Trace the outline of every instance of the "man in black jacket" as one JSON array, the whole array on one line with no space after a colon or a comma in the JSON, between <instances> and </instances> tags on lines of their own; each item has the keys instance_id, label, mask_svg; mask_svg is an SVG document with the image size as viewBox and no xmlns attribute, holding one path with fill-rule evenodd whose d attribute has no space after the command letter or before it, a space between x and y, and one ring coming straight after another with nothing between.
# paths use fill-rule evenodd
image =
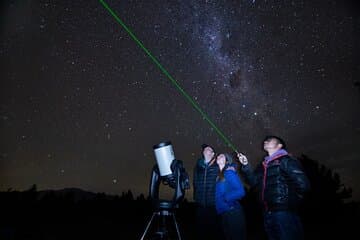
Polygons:
<instances>
[{"instance_id":1,"label":"man in black jacket","mask_svg":"<svg viewBox=\"0 0 360 240\"><path fill-rule=\"evenodd\" d=\"M197 206L196 211L197 235L197 239L222 239L221 234L221 230L219 218L217 215L215 207L215 195L216 179L219 172L219 168L216 162L216 160L214 148L206 144L202 144L202 154L201 158L197 160L194 170L193 179L193 186L194 200Z\"/></svg>"},{"instance_id":2,"label":"man in black jacket","mask_svg":"<svg viewBox=\"0 0 360 240\"><path fill-rule=\"evenodd\" d=\"M264 139L263 148L268 154L253 172L248 163L246 156L240 153L238 155L239 160L242 165L242 170L248 183L258 191L264 210L264 224L265 230L270 240L292 240L303 239L304 236L301 222L297 213L298 207L303 198L305 193L309 190L309 181L302 169L298 160L290 156L286 150L285 142L280 138L276 136L268 136Z\"/></svg>"}]
</instances>

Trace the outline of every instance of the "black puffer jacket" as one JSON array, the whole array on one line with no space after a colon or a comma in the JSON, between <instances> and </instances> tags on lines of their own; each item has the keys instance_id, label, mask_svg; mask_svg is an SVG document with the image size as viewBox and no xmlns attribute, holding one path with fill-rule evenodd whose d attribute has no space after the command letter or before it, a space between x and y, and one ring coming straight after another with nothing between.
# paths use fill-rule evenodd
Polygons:
<instances>
[{"instance_id":1,"label":"black puffer jacket","mask_svg":"<svg viewBox=\"0 0 360 240\"><path fill-rule=\"evenodd\" d=\"M245 177L250 185L256 188L259 193L261 201L263 202L265 210L296 210L299 204L304 197L304 193L310 189L309 182L297 159L293 158L287 155L270 161L267 165L264 162L260 163L254 172L251 171L249 164L243 167L242 170L245 175Z\"/></svg>"},{"instance_id":2,"label":"black puffer jacket","mask_svg":"<svg viewBox=\"0 0 360 240\"><path fill-rule=\"evenodd\" d=\"M203 158L198 160L196 165L194 169L193 183L194 199L196 203L203 207L215 207L215 193L216 179L218 175L219 170L218 166L214 160L208 164L206 164Z\"/></svg>"}]
</instances>

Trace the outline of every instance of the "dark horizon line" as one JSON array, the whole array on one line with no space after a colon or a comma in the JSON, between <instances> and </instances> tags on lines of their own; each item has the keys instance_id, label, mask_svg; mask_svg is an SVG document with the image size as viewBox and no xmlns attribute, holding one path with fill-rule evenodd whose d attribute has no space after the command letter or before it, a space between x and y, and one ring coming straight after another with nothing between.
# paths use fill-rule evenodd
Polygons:
<instances>
[{"instance_id":1,"label":"dark horizon line","mask_svg":"<svg viewBox=\"0 0 360 240\"><path fill-rule=\"evenodd\" d=\"M143 196L145 200L149 199L149 194L141 193L137 195L135 195L132 189L123 190L120 194L113 194L103 191L105 192L98 192L87 190L77 187L67 187L59 189L48 189L38 190L36 186L38 184L32 184L28 189L20 190L11 188L11 187L6 190L0 190L0 193L7 193L16 192L21 193L32 192L32 191L37 193L44 192L59 192L66 191L73 192L77 191L83 193L98 195L99 194L105 194L105 196L112 197L118 197L120 198L127 195L130 192L132 196L133 200L137 200L139 197ZM193 202L192 198L189 199L185 196L184 200L188 202Z\"/></svg>"}]
</instances>

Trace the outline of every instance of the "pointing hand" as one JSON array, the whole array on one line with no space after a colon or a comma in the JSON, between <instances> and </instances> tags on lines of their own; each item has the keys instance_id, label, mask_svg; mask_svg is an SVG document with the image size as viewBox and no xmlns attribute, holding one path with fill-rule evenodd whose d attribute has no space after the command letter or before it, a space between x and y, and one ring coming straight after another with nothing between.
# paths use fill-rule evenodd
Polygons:
<instances>
[{"instance_id":1,"label":"pointing hand","mask_svg":"<svg viewBox=\"0 0 360 240\"><path fill-rule=\"evenodd\" d=\"M248 160L246 156L241 153L238 153L237 156L239 160L239 162L243 165L247 165L248 164Z\"/></svg>"}]
</instances>

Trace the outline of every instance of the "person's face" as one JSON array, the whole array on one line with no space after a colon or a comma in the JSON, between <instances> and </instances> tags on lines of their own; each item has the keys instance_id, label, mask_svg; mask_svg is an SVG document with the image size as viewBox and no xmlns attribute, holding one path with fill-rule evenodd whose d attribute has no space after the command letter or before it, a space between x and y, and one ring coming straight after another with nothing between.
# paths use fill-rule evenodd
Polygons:
<instances>
[{"instance_id":1,"label":"person's face","mask_svg":"<svg viewBox=\"0 0 360 240\"><path fill-rule=\"evenodd\" d=\"M214 152L212 148L208 146L209 147L207 147L203 150L203 154L206 159L211 159L213 158L215 153Z\"/></svg>"},{"instance_id":2,"label":"person's face","mask_svg":"<svg viewBox=\"0 0 360 240\"><path fill-rule=\"evenodd\" d=\"M219 166L220 169L223 169L225 165L226 161L226 158L224 154L220 154L219 156L218 154L216 161Z\"/></svg>"},{"instance_id":3,"label":"person's face","mask_svg":"<svg viewBox=\"0 0 360 240\"><path fill-rule=\"evenodd\" d=\"M281 144L276 140L278 139L270 138L272 139L268 139L264 141L263 146L264 150L268 152L270 151L271 152L277 151L277 150L281 149L282 145L283 144Z\"/></svg>"}]
</instances>

